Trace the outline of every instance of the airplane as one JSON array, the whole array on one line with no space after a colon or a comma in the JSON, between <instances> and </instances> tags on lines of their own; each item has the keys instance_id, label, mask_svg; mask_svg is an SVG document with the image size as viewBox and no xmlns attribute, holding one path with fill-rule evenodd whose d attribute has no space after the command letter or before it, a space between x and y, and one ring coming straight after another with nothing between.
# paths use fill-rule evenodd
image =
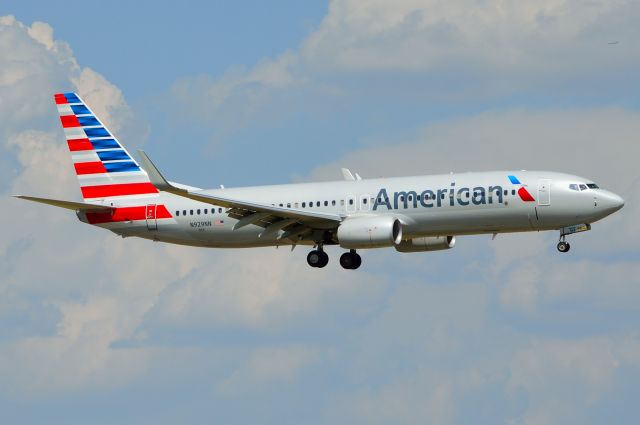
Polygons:
<instances>
[{"instance_id":1,"label":"airplane","mask_svg":"<svg viewBox=\"0 0 640 425\"><path fill-rule=\"evenodd\" d=\"M456 173L424 176L365 179L344 168L341 181L230 188L202 189L167 180L144 151L139 151L141 163L137 162L77 94L72 92L55 94L54 98L80 186L83 202L60 200L21 195L15 197L76 211L79 221L110 230L123 237L138 237L162 242L200 247L233 248L276 246L312 246L306 261L314 268L324 268L330 260L324 246L337 245L346 250L338 261L344 269L353 270L360 267L362 260L357 250L391 247L402 253L427 252L454 248L458 236L467 235L559 230L558 251L565 253L571 248L565 236L590 230L591 224L621 209L625 202L620 196L599 187L590 179L564 173L541 171L501 171Z\"/></svg>"}]
</instances>

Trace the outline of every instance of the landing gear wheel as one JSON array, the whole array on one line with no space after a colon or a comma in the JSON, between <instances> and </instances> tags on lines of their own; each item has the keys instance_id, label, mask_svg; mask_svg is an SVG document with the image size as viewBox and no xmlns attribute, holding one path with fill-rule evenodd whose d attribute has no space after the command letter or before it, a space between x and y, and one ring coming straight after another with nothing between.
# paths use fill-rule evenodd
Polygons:
<instances>
[{"instance_id":1,"label":"landing gear wheel","mask_svg":"<svg viewBox=\"0 0 640 425\"><path fill-rule=\"evenodd\" d=\"M325 267L328 263L329 259L328 255L323 251L319 250L312 250L307 256L307 260L308 264L312 267L321 268Z\"/></svg>"},{"instance_id":2,"label":"landing gear wheel","mask_svg":"<svg viewBox=\"0 0 640 425\"><path fill-rule=\"evenodd\" d=\"M356 252L352 250L352 251L342 254L340 258L340 262L341 266L345 269L355 270L355 269L359 268L362 262L361 258Z\"/></svg>"},{"instance_id":3,"label":"landing gear wheel","mask_svg":"<svg viewBox=\"0 0 640 425\"><path fill-rule=\"evenodd\" d=\"M569 243L564 241L560 241L557 245L557 248L559 252L564 253L568 252L570 249L570 245Z\"/></svg>"}]
</instances>

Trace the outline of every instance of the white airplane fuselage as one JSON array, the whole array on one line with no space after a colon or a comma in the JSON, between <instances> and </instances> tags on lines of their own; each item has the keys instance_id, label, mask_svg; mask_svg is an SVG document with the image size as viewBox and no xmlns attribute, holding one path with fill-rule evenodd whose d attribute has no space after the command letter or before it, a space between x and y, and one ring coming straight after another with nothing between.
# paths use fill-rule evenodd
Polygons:
<instances>
[{"instance_id":1,"label":"white airplane fuselage","mask_svg":"<svg viewBox=\"0 0 640 425\"><path fill-rule=\"evenodd\" d=\"M367 216L394 216L401 222L403 239L410 238L553 230L581 223L593 223L618 210L624 203L618 195L603 189L571 190L570 185L591 184L589 179L562 173L533 171L503 171L388 178L217 189L202 191L205 193L298 210L335 213L347 218ZM284 231L261 236L266 228L252 224L233 230L238 220L227 216L227 209L162 192L158 198L149 199L148 209L163 204L172 217L158 218L152 212L147 219L95 224L125 236L133 236L165 242L202 247L239 248L296 244L314 245L316 241L310 239L294 240L280 238ZM517 193L523 186L535 200L525 201ZM518 177L520 184L512 184L508 178L511 174ZM90 222L85 213L79 213L80 220ZM140 205L140 199L136 198L131 204Z\"/></svg>"}]
</instances>

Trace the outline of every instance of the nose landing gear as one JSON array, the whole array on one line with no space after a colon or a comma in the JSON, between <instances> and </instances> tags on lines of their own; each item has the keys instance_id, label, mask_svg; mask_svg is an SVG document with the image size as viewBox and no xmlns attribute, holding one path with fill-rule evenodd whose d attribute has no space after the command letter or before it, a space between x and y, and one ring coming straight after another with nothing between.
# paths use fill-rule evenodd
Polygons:
<instances>
[{"instance_id":1,"label":"nose landing gear","mask_svg":"<svg viewBox=\"0 0 640 425\"><path fill-rule=\"evenodd\" d=\"M558 242L557 247L558 251L562 253L565 253L569 251L570 249L570 244L564 240L564 236L563 236L561 241Z\"/></svg>"},{"instance_id":2,"label":"nose landing gear","mask_svg":"<svg viewBox=\"0 0 640 425\"><path fill-rule=\"evenodd\" d=\"M357 254L355 250L351 250L341 255L340 259L340 263L343 268L353 270L359 268L362 262L360 255Z\"/></svg>"},{"instance_id":3,"label":"nose landing gear","mask_svg":"<svg viewBox=\"0 0 640 425\"><path fill-rule=\"evenodd\" d=\"M570 250L570 244L566 240L566 235L587 231L591 230L591 225L587 223L583 223L585 224L580 224L564 227L560 229L560 239L557 245L558 252L565 253Z\"/></svg>"}]
</instances>

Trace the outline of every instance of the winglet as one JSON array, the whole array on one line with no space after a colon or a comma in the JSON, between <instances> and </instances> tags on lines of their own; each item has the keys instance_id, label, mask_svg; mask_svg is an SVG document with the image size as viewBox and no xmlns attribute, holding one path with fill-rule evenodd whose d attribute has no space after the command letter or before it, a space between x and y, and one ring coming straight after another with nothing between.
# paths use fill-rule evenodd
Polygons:
<instances>
[{"instance_id":1,"label":"winglet","mask_svg":"<svg viewBox=\"0 0 640 425\"><path fill-rule=\"evenodd\" d=\"M147 173L151 182L158 190L163 191L167 191L171 192L177 189L168 182L153 163L147 155L143 150L137 150L140 156L143 164L143 167Z\"/></svg>"}]
</instances>

